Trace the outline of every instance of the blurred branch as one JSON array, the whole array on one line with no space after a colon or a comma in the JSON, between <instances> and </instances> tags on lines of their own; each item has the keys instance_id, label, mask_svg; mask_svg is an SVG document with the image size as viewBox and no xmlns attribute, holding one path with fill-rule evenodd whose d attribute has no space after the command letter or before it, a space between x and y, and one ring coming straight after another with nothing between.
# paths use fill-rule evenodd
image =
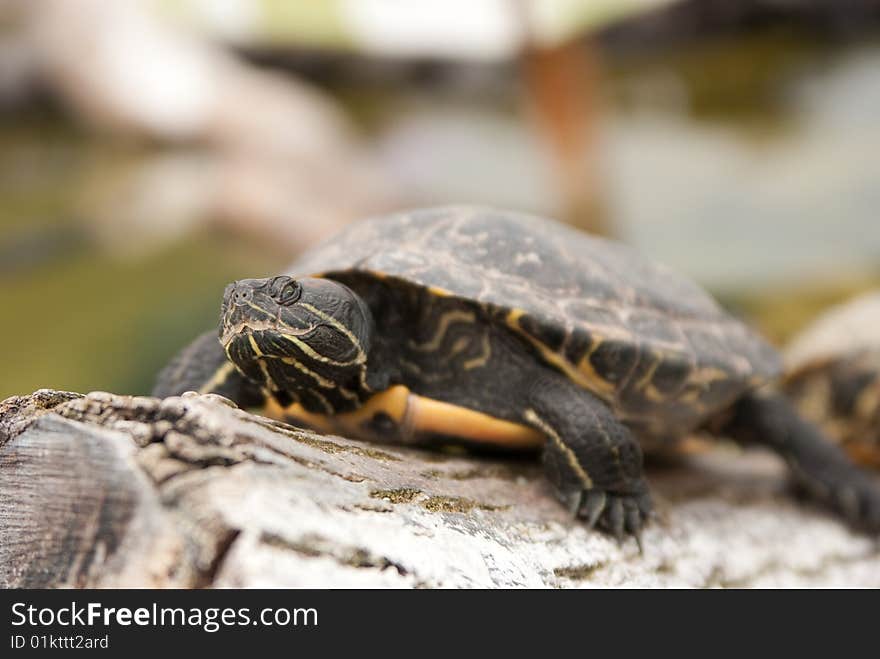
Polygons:
<instances>
[{"instance_id":1,"label":"blurred branch","mask_svg":"<svg viewBox=\"0 0 880 659\"><path fill-rule=\"evenodd\" d=\"M138 194L140 201L156 198L185 200L187 209L208 209L215 218L295 252L359 216L389 208L396 199L379 168L362 147L350 122L334 101L316 89L288 75L274 74L254 68L197 34L179 29L153 15L141 2L108 0L46 0L28 5L28 33L42 74L56 94L81 118L96 129L129 139L198 146L204 166L197 173L191 168L163 168L164 172L195 173L191 179L162 178L160 187L172 189L193 184L186 195ZM157 179L141 176L137 185Z\"/></svg>"},{"instance_id":2,"label":"blurred branch","mask_svg":"<svg viewBox=\"0 0 880 659\"><path fill-rule=\"evenodd\" d=\"M571 223L593 233L607 235L613 231L602 211L600 177L598 171L599 67L595 50L584 45L570 43L550 48L535 48L525 51L522 58L522 69L528 103L537 129L548 145L564 205L566 218Z\"/></svg>"}]
</instances>

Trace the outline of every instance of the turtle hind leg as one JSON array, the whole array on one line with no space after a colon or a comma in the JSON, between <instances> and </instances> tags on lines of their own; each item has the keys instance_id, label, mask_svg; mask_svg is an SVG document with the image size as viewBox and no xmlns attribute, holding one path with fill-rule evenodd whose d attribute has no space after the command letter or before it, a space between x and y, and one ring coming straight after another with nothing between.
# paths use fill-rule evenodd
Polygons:
<instances>
[{"instance_id":1,"label":"turtle hind leg","mask_svg":"<svg viewBox=\"0 0 880 659\"><path fill-rule=\"evenodd\" d=\"M621 539L626 533L638 537L652 510L651 497L642 473L642 452L637 440L602 401L564 378L555 376L539 379L533 384L529 407L524 412L524 420L547 437L543 457L546 473L564 504L591 526L595 525Z\"/></svg>"},{"instance_id":2,"label":"turtle hind leg","mask_svg":"<svg viewBox=\"0 0 880 659\"><path fill-rule=\"evenodd\" d=\"M178 395L188 391L196 391L202 393L215 393L230 399L243 408L262 405L265 401L265 396L260 388L246 380L227 358L218 340L216 331L210 331L201 335L177 354L159 374L151 394L157 397L164 397Z\"/></svg>"},{"instance_id":3,"label":"turtle hind leg","mask_svg":"<svg viewBox=\"0 0 880 659\"><path fill-rule=\"evenodd\" d=\"M838 446L815 426L800 416L788 400L779 394L752 394L744 397L735 404L731 417L721 431L743 443L765 445L781 455L787 462L798 485L812 498L830 507L845 518L855 527L871 533L880 533L880 484L872 475L855 465Z\"/></svg>"}]
</instances>

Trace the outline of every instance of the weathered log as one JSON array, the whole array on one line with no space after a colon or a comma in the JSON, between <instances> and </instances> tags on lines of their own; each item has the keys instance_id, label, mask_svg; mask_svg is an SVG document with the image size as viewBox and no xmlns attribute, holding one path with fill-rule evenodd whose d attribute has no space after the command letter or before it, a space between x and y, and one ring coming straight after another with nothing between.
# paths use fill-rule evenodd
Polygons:
<instances>
[{"instance_id":1,"label":"weathered log","mask_svg":"<svg viewBox=\"0 0 880 659\"><path fill-rule=\"evenodd\" d=\"M95 393L86 396L43 389L30 396L11 398L0 404L0 585L7 587L118 586L514 587L627 586L880 586L880 551L873 541L852 533L825 513L794 503L785 491L784 471L773 456L721 448L690 454L648 469L661 515L644 534L642 555L633 541L620 544L571 520L550 492L535 461L492 456L453 455L401 447L372 445L300 431L235 408L219 397L192 394L163 400Z\"/></svg>"}]
</instances>

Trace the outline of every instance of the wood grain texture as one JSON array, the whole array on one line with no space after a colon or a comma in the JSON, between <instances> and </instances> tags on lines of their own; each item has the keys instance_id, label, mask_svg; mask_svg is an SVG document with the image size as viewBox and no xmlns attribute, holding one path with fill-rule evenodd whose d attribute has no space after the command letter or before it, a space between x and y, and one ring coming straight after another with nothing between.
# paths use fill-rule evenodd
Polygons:
<instances>
[{"instance_id":1,"label":"wood grain texture","mask_svg":"<svg viewBox=\"0 0 880 659\"><path fill-rule=\"evenodd\" d=\"M568 587L625 586L880 586L880 554L874 541L854 534L823 513L794 503L785 491L784 470L772 456L723 448L684 456L647 469L662 514L644 535L645 553L640 555L633 542L621 545L572 521L553 498L534 460L454 455L362 443L298 431L239 410L215 396L186 395L163 400L96 393L83 396L44 390L0 403L0 433L7 433L0 450L0 586L69 586Z\"/></svg>"}]
</instances>

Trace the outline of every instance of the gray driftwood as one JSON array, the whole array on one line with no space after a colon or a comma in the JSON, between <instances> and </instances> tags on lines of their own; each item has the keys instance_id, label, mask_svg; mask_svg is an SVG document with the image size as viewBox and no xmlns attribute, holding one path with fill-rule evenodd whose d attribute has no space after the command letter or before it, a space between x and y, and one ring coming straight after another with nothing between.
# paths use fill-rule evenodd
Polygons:
<instances>
[{"instance_id":1,"label":"gray driftwood","mask_svg":"<svg viewBox=\"0 0 880 659\"><path fill-rule=\"evenodd\" d=\"M371 445L301 432L237 409L218 397L190 395L163 400L98 393L83 395L43 390L0 403L0 586L76 586L561 587L584 586L880 586L880 554L875 543L852 533L823 513L793 503L786 494L782 468L772 456L722 448L693 454L649 470L661 515L644 535L644 555L632 541L621 545L570 520L550 494L535 461L442 454L397 447Z\"/></svg>"}]
</instances>

